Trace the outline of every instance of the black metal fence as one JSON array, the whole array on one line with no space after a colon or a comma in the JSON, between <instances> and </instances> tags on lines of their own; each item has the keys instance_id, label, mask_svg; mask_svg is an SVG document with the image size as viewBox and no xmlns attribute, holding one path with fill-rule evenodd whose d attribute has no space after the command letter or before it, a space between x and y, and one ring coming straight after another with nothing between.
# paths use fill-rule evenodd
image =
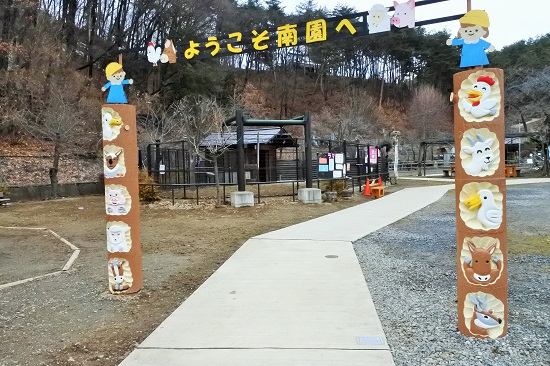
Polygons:
<instances>
[{"instance_id":1,"label":"black metal fence","mask_svg":"<svg viewBox=\"0 0 550 366\"><path fill-rule=\"evenodd\" d=\"M210 185L215 183L213 162L197 159L191 149L185 141L150 144L144 150L140 150L140 167L147 170L157 184L179 187L202 185ZM297 147L271 149L260 146L250 146L245 157L245 172L247 183L257 183L297 182L305 180L305 154L304 143L303 139L297 139ZM359 184L367 178L374 178L381 177L384 182L389 179L388 168L387 147L382 147L375 158L369 152L377 146L356 142L316 139L313 142L312 162L313 180L319 180L319 156L325 153L344 154L346 167L345 177L350 178L355 182ZM225 185L232 185L237 184L237 167L236 150L229 149L222 156L218 157L218 172L219 182Z\"/></svg>"},{"instance_id":2,"label":"black metal fence","mask_svg":"<svg viewBox=\"0 0 550 366\"><path fill-rule=\"evenodd\" d=\"M154 188L161 197L172 201L173 206L177 200L186 200L199 205L201 201L212 200L216 198L216 183L177 184L144 183L139 186L149 186ZM293 201L297 201L298 189L305 186L305 180L292 180L283 182L247 182L247 191L252 191L258 203L267 198L291 197ZM313 183L317 188L332 191L332 182L346 180L346 191L352 194L356 192L362 192L367 179L374 180L379 176L373 174L342 178L340 179L314 179ZM230 192L239 190L236 183L220 183L219 187L223 203L228 203L230 200ZM276 184L278 189L272 189Z\"/></svg>"}]
</instances>

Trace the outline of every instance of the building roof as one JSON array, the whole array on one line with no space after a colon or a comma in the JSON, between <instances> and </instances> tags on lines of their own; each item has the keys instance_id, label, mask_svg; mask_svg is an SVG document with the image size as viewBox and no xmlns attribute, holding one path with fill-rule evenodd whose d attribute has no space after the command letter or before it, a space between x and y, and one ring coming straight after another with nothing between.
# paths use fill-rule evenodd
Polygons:
<instances>
[{"instance_id":1,"label":"building roof","mask_svg":"<svg viewBox=\"0 0 550 366\"><path fill-rule=\"evenodd\" d=\"M253 144L283 144L287 145L286 141L289 140L288 147L292 146L293 139L291 135L284 130L284 128L279 127L275 128L260 128L244 130L244 145ZM229 146L237 144L237 139L236 132L224 132L220 134L215 133L208 136L201 142L200 146L204 147L218 145L222 145Z\"/></svg>"}]
</instances>

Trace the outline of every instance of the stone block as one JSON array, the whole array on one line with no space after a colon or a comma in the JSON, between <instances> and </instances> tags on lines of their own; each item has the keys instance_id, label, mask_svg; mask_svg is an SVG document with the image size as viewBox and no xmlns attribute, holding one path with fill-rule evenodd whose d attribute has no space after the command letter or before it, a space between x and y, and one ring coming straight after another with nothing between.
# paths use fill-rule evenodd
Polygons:
<instances>
[{"instance_id":1,"label":"stone block","mask_svg":"<svg viewBox=\"0 0 550 366\"><path fill-rule=\"evenodd\" d=\"M243 191L240 191L236 192L231 192L230 197L231 202L231 206L234 207L238 208L239 207L254 206L254 196L253 192Z\"/></svg>"},{"instance_id":2,"label":"stone block","mask_svg":"<svg viewBox=\"0 0 550 366\"><path fill-rule=\"evenodd\" d=\"M322 203L321 190L317 188L300 188L298 191L298 199L300 202L307 203Z\"/></svg>"}]
</instances>

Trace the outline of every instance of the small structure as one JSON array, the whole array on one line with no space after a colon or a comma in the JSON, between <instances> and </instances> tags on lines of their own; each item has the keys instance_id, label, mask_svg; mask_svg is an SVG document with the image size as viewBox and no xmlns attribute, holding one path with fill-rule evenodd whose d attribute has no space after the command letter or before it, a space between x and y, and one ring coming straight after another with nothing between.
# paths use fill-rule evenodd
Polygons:
<instances>
[{"instance_id":1,"label":"small structure","mask_svg":"<svg viewBox=\"0 0 550 366\"><path fill-rule=\"evenodd\" d=\"M244 156L245 176L247 181L252 181L267 182L280 180L277 174L277 161L283 150L287 148L294 148L298 147L297 140L290 135L283 127L276 127L274 128L252 128L244 131ZM220 138L217 134L213 134L205 138L202 142L200 146L205 148L222 140L229 148L228 153L218 158L218 162L220 169L225 175L222 181L229 182L233 182L237 181L237 171L230 168L236 166L237 156L237 136L236 132L224 132L224 136ZM214 165L212 161L205 161L200 163L196 171L211 172ZM231 174L235 176L229 176Z\"/></svg>"}]
</instances>

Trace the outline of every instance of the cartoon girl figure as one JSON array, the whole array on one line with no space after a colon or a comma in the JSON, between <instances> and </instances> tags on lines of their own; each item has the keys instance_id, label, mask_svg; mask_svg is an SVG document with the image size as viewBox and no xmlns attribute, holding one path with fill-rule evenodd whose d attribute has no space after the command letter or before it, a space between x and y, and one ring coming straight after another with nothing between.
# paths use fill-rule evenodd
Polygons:
<instances>
[{"instance_id":1,"label":"cartoon girl figure","mask_svg":"<svg viewBox=\"0 0 550 366\"><path fill-rule=\"evenodd\" d=\"M488 14L482 10L471 10L459 19L461 27L458 32L457 38L447 40L446 44L450 46L461 46L462 48L460 67L466 68L467 67L481 66L489 64L489 61L486 52L491 52L495 50L495 46L482 39L489 37L489 28L490 24Z\"/></svg>"},{"instance_id":2,"label":"cartoon girl figure","mask_svg":"<svg viewBox=\"0 0 550 366\"><path fill-rule=\"evenodd\" d=\"M106 74L106 78L110 81L101 88L103 92L109 89L109 91L107 99L107 103L111 103L126 104L127 100L124 92L123 85L133 84L133 79L125 80L126 74L123 69L121 64L116 62L112 62L107 65L105 70Z\"/></svg>"}]
</instances>

